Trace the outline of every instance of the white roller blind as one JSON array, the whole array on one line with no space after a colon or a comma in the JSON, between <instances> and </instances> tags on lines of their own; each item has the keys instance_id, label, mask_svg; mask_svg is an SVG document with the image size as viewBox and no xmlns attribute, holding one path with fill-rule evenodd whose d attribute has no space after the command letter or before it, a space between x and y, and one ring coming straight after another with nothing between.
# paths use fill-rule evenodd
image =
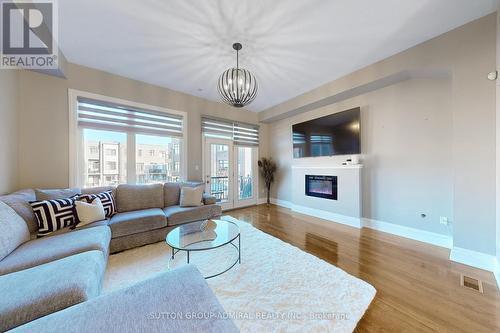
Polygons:
<instances>
[{"instance_id":1,"label":"white roller blind","mask_svg":"<svg viewBox=\"0 0 500 333\"><path fill-rule=\"evenodd\" d=\"M235 144L240 145L255 146L259 144L259 126L257 125L249 124L227 120L206 117L202 117L202 130L205 136L209 137L222 138L232 140Z\"/></svg>"},{"instance_id":2,"label":"white roller blind","mask_svg":"<svg viewBox=\"0 0 500 333\"><path fill-rule=\"evenodd\" d=\"M179 115L150 110L135 108L124 105L117 104L78 97L78 125L87 128L103 129L119 131L123 131L154 135L183 137L183 117Z\"/></svg>"}]
</instances>

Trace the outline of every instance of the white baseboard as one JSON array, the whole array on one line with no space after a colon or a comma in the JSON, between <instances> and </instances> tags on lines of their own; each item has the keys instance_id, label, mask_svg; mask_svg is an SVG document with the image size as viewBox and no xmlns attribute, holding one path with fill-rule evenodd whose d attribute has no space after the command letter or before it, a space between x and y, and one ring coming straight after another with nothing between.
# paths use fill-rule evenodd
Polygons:
<instances>
[{"instance_id":1,"label":"white baseboard","mask_svg":"<svg viewBox=\"0 0 500 333\"><path fill-rule=\"evenodd\" d=\"M273 204L287 208L291 208L292 204L290 201L287 201L274 198L271 198L270 200L272 204Z\"/></svg>"},{"instance_id":2,"label":"white baseboard","mask_svg":"<svg viewBox=\"0 0 500 333\"><path fill-rule=\"evenodd\" d=\"M271 203L284 207L303 214L309 215L358 228L364 227L407 238L438 246L451 249L449 259L453 261L468 265L477 268L493 272L500 290L500 264L497 258L494 256L453 246L453 238L449 236L395 224L387 222L364 218L358 219L333 213L292 204L291 202L273 198L271 198Z\"/></svg>"},{"instance_id":3,"label":"white baseboard","mask_svg":"<svg viewBox=\"0 0 500 333\"><path fill-rule=\"evenodd\" d=\"M500 290L500 260L499 262L497 258L497 268L493 273L495 277L497 284L498 289Z\"/></svg>"},{"instance_id":4,"label":"white baseboard","mask_svg":"<svg viewBox=\"0 0 500 333\"><path fill-rule=\"evenodd\" d=\"M487 254L466 249L458 247L453 247L450 253L449 259L456 262L477 268L493 272L494 276L496 280L497 286L500 290L500 263L497 257L492 255Z\"/></svg>"},{"instance_id":5,"label":"white baseboard","mask_svg":"<svg viewBox=\"0 0 500 333\"><path fill-rule=\"evenodd\" d=\"M270 200L274 204L291 209L297 212L308 215L359 228L365 227L411 239L451 249L452 247L452 237L436 233L421 230L386 222L363 218L363 219L356 218L342 215L298 205L294 205L290 202L273 198Z\"/></svg>"},{"instance_id":6,"label":"white baseboard","mask_svg":"<svg viewBox=\"0 0 500 333\"><path fill-rule=\"evenodd\" d=\"M403 237L427 243L434 245L451 249L453 245L453 240L451 236L444 235L436 233L391 223L367 218L363 218L363 227L364 227L384 232Z\"/></svg>"},{"instance_id":7,"label":"white baseboard","mask_svg":"<svg viewBox=\"0 0 500 333\"><path fill-rule=\"evenodd\" d=\"M327 220L346 225L360 229L362 226L360 218L351 217L322 210L306 207L304 206L291 204L292 211L316 217Z\"/></svg>"},{"instance_id":8,"label":"white baseboard","mask_svg":"<svg viewBox=\"0 0 500 333\"><path fill-rule=\"evenodd\" d=\"M467 265L489 271L494 272L494 273L498 271L499 265L496 256L491 255L466 249L454 246L451 250L450 255L450 260Z\"/></svg>"},{"instance_id":9,"label":"white baseboard","mask_svg":"<svg viewBox=\"0 0 500 333\"><path fill-rule=\"evenodd\" d=\"M267 198L259 198L257 201L257 203L258 205L267 203Z\"/></svg>"}]
</instances>

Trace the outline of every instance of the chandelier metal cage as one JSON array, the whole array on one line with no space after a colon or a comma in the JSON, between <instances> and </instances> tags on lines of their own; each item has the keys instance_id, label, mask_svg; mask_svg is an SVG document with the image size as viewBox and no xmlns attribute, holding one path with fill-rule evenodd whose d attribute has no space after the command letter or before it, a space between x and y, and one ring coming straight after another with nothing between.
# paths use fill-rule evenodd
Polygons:
<instances>
[{"instance_id":1,"label":"chandelier metal cage","mask_svg":"<svg viewBox=\"0 0 500 333\"><path fill-rule=\"evenodd\" d=\"M229 68L220 75L217 86L219 94L224 102L235 107L242 107L251 103L257 96L258 85L255 76L249 71L239 67L239 56L238 52L242 49L242 45L239 43L234 43L233 48L236 52L236 68Z\"/></svg>"}]
</instances>

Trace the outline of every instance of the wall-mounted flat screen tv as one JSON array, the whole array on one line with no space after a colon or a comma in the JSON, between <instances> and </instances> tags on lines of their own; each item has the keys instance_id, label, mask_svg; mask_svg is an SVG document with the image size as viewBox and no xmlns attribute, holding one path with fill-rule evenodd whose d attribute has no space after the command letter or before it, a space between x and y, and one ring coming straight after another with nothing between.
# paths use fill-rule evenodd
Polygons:
<instances>
[{"instance_id":1,"label":"wall-mounted flat screen tv","mask_svg":"<svg viewBox=\"0 0 500 333\"><path fill-rule=\"evenodd\" d=\"M296 124L292 126L293 138L293 152L294 158L341 155L361 154L360 137L360 107L356 108L315 119L308 121Z\"/></svg>"}]
</instances>

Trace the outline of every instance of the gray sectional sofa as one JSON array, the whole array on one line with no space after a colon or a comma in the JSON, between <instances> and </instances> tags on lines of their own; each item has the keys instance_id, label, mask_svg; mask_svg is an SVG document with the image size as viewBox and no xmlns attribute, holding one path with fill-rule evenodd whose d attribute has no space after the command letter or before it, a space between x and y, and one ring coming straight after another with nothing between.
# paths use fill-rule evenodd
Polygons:
<instances>
[{"instance_id":1,"label":"gray sectional sofa","mask_svg":"<svg viewBox=\"0 0 500 333\"><path fill-rule=\"evenodd\" d=\"M24 190L0 197L0 201L8 205L25 221L32 236L0 261L0 332L31 322L28 331L38 331L34 327L40 324L40 331L68 331L66 327L58 328L76 313L84 313L87 318L100 318L105 322L110 320L95 309L107 307L122 320L130 316L126 316L127 305L115 310L113 299L127 300L147 311L149 305L166 303L168 299L184 299L183 305L186 311L189 304L207 304L205 311L223 311L217 301L196 269L187 269L181 273L168 272L139 286L100 296L101 287L109 254L135 247L164 240L168 231L180 224L219 216L222 210L211 196L204 196L204 205L197 207L179 207L180 186L197 186L197 183L169 183L153 185L120 185L113 190L118 213L109 219L93 223L76 230L64 229L42 238L36 238L37 226L29 201L55 199L67 196L71 191L79 193L78 189L47 191ZM231 320L211 323L197 323L207 327L218 328L214 331L237 332ZM162 320L155 323L148 321L152 328L168 330L176 325L196 325L196 320L190 324ZM171 281L184 276L197 283L198 288L207 289L196 295L190 291L189 283L178 283ZM82 190L83 193L97 193L110 188ZM145 288L149 296L143 299L137 288ZM162 293L161 288L169 289L173 285L177 287ZM95 329L107 327L97 323ZM204 295L210 295L209 299L202 299ZM158 307L158 311L168 309L164 307ZM152 295L157 295L158 299L151 299Z\"/></svg>"}]
</instances>

